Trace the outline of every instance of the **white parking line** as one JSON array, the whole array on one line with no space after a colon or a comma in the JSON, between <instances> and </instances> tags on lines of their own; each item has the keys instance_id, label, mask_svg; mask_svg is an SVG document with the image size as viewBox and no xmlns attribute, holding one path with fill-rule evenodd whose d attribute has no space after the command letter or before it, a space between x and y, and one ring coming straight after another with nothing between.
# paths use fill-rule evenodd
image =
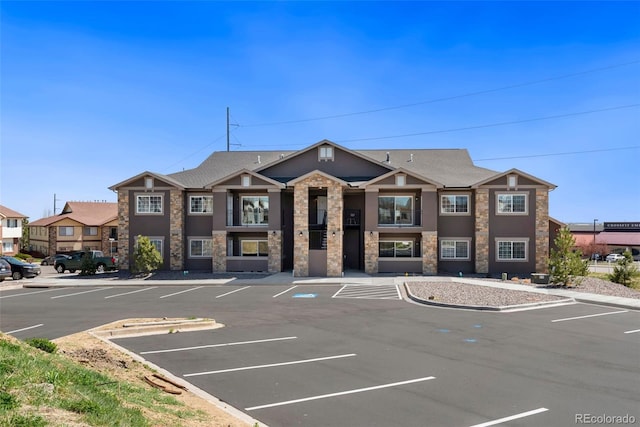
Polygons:
<instances>
[{"instance_id":1,"label":"white parking line","mask_svg":"<svg viewBox=\"0 0 640 427\"><path fill-rule=\"evenodd\" d=\"M297 285L295 285L273 296L272 298L275 298L293 289L297 287Z\"/></svg>"},{"instance_id":2,"label":"white parking line","mask_svg":"<svg viewBox=\"0 0 640 427\"><path fill-rule=\"evenodd\" d=\"M142 292L153 289L158 288L156 287L147 287L149 288L144 288L137 290L129 292L118 294L107 296L103 298L108 299L121 296L128 295L136 293Z\"/></svg>"},{"instance_id":3,"label":"white parking line","mask_svg":"<svg viewBox=\"0 0 640 427\"><path fill-rule=\"evenodd\" d=\"M625 331L624 334L628 334L640 332L640 329L635 330Z\"/></svg>"},{"instance_id":4,"label":"white parking line","mask_svg":"<svg viewBox=\"0 0 640 427\"><path fill-rule=\"evenodd\" d=\"M39 291L29 292L17 294L8 295L4 296L0 296L0 299L5 298L9 298L19 296L24 296L41 293L56 291L58 291L65 288L56 288L54 289L50 289Z\"/></svg>"},{"instance_id":5,"label":"white parking line","mask_svg":"<svg viewBox=\"0 0 640 427\"><path fill-rule=\"evenodd\" d=\"M39 324L37 325L36 325L19 329L7 332L5 333L9 335L15 333L31 329L43 326L45 324Z\"/></svg>"},{"instance_id":6,"label":"white parking line","mask_svg":"<svg viewBox=\"0 0 640 427\"><path fill-rule=\"evenodd\" d=\"M235 368L228 369L195 373L187 374L183 375L186 377L207 375L214 374L231 372L247 370L259 369L271 367L275 367L307 363L329 360L356 356L356 354L343 354L345 355L340 355L317 358L300 360L296 361L284 362L271 364L259 365Z\"/></svg>"},{"instance_id":7,"label":"white parking line","mask_svg":"<svg viewBox=\"0 0 640 427\"><path fill-rule=\"evenodd\" d=\"M199 287L192 288L174 293L166 295L160 296L159 298L161 299L177 295L188 292L193 291L198 289L203 288L203 286L199 286Z\"/></svg>"},{"instance_id":8,"label":"white parking line","mask_svg":"<svg viewBox=\"0 0 640 427\"><path fill-rule=\"evenodd\" d=\"M71 294L61 295L53 297L50 298L53 299L54 299L67 297L84 294L99 291L104 290L111 289L111 287L108 287L104 288L100 288L87 291L80 292Z\"/></svg>"},{"instance_id":9,"label":"white parking line","mask_svg":"<svg viewBox=\"0 0 640 427\"><path fill-rule=\"evenodd\" d=\"M245 286L247 287L240 288L229 292L221 295L216 296L216 299L219 298L232 294L236 292L238 292L242 290L250 288L250 286Z\"/></svg>"},{"instance_id":10,"label":"white parking line","mask_svg":"<svg viewBox=\"0 0 640 427\"><path fill-rule=\"evenodd\" d=\"M485 423L477 424L470 427L486 427L496 425L505 422L529 416L548 411L548 408L540 408L533 410L514 415L495 420L486 422Z\"/></svg>"},{"instance_id":11,"label":"white parking line","mask_svg":"<svg viewBox=\"0 0 640 427\"><path fill-rule=\"evenodd\" d=\"M199 346L178 348L161 350L157 350L141 352L140 354L151 354L173 352L193 350L200 349L242 345L260 343L279 341L285 340L298 339L294 336L289 337L275 338L267 339L250 341L236 342L217 344L205 345Z\"/></svg>"},{"instance_id":12,"label":"white parking line","mask_svg":"<svg viewBox=\"0 0 640 427\"><path fill-rule=\"evenodd\" d=\"M596 314L581 316L568 318L558 319L553 320L550 322L558 322L574 320L587 318L594 317L609 315L614 314L619 314L628 312L628 310L623 310L619 311L609 312Z\"/></svg>"},{"instance_id":13,"label":"white parking line","mask_svg":"<svg viewBox=\"0 0 640 427\"><path fill-rule=\"evenodd\" d=\"M399 382L369 387L327 394L292 400L268 404L245 408L248 411L268 408L298 403L315 400L340 396L375 390L393 387L430 380L434 379L436 378L432 376Z\"/></svg>"}]
</instances>

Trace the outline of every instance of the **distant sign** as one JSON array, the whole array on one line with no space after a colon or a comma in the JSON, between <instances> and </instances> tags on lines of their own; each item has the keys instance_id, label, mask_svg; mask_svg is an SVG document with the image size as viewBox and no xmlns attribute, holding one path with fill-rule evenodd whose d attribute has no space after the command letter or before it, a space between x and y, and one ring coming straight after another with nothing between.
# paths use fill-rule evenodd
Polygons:
<instances>
[{"instance_id":1,"label":"distant sign","mask_svg":"<svg viewBox=\"0 0 640 427\"><path fill-rule=\"evenodd\" d=\"M313 293L298 293L293 295L293 298L316 298L317 296L317 294Z\"/></svg>"},{"instance_id":2,"label":"distant sign","mask_svg":"<svg viewBox=\"0 0 640 427\"><path fill-rule=\"evenodd\" d=\"M640 231L640 222L604 222L604 230L609 231Z\"/></svg>"}]
</instances>

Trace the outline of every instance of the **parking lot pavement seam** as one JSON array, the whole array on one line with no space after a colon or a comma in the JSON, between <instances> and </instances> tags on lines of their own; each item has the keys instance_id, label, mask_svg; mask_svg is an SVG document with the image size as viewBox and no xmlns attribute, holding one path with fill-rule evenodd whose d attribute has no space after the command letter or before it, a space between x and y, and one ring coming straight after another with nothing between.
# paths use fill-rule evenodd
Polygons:
<instances>
[{"instance_id":1,"label":"parking lot pavement seam","mask_svg":"<svg viewBox=\"0 0 640 427\"><path fill-rule=\"evenodd\" d=\"M157 365L147 360L141 356L113 342L107 337L101 336L94 331L88 331L89 334L122 352L141 364L149 366L153 370L157 371L177 384L184 386L190 392L244 422L251 426L268 427L267 425L212 395L183 379L177 376Z\"/></svg>"}]
</instances>

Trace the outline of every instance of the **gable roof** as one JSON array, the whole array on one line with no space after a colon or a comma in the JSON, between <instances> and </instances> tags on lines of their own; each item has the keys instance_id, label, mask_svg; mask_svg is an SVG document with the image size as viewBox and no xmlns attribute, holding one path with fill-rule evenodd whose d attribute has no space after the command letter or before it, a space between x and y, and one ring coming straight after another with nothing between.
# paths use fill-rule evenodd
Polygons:
<instances>
[{"instance_id":1,"label":"gable roof","mask_svg":"<svg viewBox=\"0 0 640 427\"><path fill-rule=\"evenodd\" d=\"M28 217L24 215L5 206L1 205L0 206L0 218L26 218Z\"/></svg>"},{"instance_id":2,"label":"gable roof","mask_svg":"<svg viewBox=\"0 0 640 427\"><path fill-rule=\"evenodd\" d=\"M482 185L494 180L508 175L512 175L516 174L538 183L547 187L554 190L557 186L541 179L533 176L513 167L512 169L501 173L498 173L474 184L473 187L476 188Z\"/></svg>"},{"instance_id":3,"label":"gable roof","mask_svg":"<svg viewBox=\"0 0 640 427\"><path fill-rule=\"evenodd\" d=\"M39 219L29 224L31 226L48 226L64 219L70 219L80 223L86 226L100 226L117 218L117 203L107 202L67 202L60 214Z\"/></svg>"},{"instance_id":4,"label":"gable roof","mask_svg":"<svg viewBox=\"0 0 640 427\"><path fill-rule=\"evenodd\" d=\"M242 169L229 175L219 179L204 186L206 188L211 188L216 186L235 177L243 175L249 175L253 176L274 186L281 188L285 185L268 177L259 174L253 171L246 169Z\"/></svg>"},{"instance_id":5,"label":"gable roof","mask_svg":"<svg viewBox=\"0 0 640 427\"><path fill-rule=\"evenodd\" d=\"M438 182L420 175L407 169L401 167L379 176L369 181L360 184L359 187L364 188L375 183L383 180L391 176L398 174L404 174L409 175L418 179L422 181L426 184L431 184L439 188L444 186Z\"/></svg>"},{"instance_id":6,"label":"gable roof","mask_svg":"<svg viewBox=\"0 0 640 427\"><path fill-rule=\"evenodd\" d=\"M145 171L135 176L125 180L108 188L114 192L117 188L125 186L143 177L148 176L154 177L154 178L159 180L164 181L178 188L183 189L185 188L183 184L170 176L156 173L148 171Z\"/></svg>"}]
</instances>

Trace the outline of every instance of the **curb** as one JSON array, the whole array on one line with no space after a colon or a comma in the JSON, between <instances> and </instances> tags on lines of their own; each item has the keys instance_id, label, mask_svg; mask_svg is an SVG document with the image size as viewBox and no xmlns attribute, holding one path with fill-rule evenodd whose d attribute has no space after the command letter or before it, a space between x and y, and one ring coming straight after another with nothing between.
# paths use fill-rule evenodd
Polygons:
<instances>
[{"instance_id":1,"label":"curb","mask_svg":"<svg viewBox=\"0 0 640 427\"><path fill-rule=\"evenodd\" d=\"M95 330L89 331L94 335L107 339L114 338L121 338L174 333L186 331L191 331L217 329L226 326L211 319L212 320L181 321L157 322L148 325L128 324L123 325L123 329L103 330Z\"/></svg>"}]
</instances>

